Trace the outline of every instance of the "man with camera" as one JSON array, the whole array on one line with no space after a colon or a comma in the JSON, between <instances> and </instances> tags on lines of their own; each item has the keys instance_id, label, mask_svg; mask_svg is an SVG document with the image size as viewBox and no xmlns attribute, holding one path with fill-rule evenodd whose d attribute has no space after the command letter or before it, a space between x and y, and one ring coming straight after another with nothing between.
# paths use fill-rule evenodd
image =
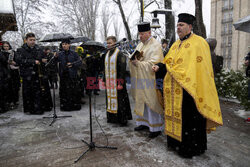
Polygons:
<instances>
[{"instance_id":1,"label":"man with camera","mask_svg":"<svg viewBox=\"0 0 250 167\"><path fill-rule=\"evenodd\" d=\"M245 65L247 66L246 69L246 76L249 77L250 77L250 62L249 64L250 58L250 52L248 52L247 56L245 58ZM250 99L250 80L248 80L248 102ZM245 121L249 123L250 121L250 117Z\"/></svg>"}]
</instances>

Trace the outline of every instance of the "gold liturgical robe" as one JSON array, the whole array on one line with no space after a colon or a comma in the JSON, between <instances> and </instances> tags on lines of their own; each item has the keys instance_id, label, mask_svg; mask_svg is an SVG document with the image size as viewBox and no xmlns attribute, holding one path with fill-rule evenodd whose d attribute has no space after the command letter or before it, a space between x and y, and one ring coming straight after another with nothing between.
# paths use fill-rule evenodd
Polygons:
<instances>
[{"instance_id":1,"label":"gold liturgical robe","mask_svg":"<svg viewBox=\"0 0 250 167\"><path fill-rule=\"evenodd\" d=\"M172 46L163 61L166 66L167 70L167 74L164 79L164 98L165 120L165 133L170 136L182 142L182 110L183 88L191 95L195 102L197 109L201 115L207 119L207 131L214 130L216 126L223 125L221 112L219 102L217 91L215 86L210 51L209 46L205 40L201 37L194 34L192 34L189 38L181 42L180 40L176 41Z\"/></svg>"},{"instance_id":2,"label":"gold liturgical robe","mask_svg":"<svg viewBox=\"0 0 250 167\"><path fill-rule=\"evenodd\" d=\"M157 63L163 61L163 55L160 43L155 39L153 37L147 41L143 44L142 42L138 44L136 50L143 52L143 57L138 61L137 66L135 66L131 63L130 62L131 86L132 96L135 101L135 113L140 116L143 116L145 103L153 112L155 112L161 114L163 114L163 109L158 99L156 89L156 83L155 74L152 70L152 66Z\"/></svg>"}]
</instances>

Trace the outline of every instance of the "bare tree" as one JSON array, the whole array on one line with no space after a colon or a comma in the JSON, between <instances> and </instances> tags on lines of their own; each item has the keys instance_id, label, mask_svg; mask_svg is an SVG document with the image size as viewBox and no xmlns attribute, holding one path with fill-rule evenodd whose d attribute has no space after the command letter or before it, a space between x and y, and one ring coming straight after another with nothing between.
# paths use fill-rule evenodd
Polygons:
<instances>
[{"instance_id":1,"label":"bare tree","mask_svg":"<svg viewBox=\"0 0 250 167\"><path fill-rule=\"evenodd\" d=\"M59 20L61 25L63 25L64 29L64 30L68 30L68 32L75 32L76 35L83 35L87 36L93 40L95 40L96 26L96 22L98 9L100 2L100 0L90 0L92 1L86 0L62 0L64 1L58 0L54 0L55 4L56 11L56 15Z\"/></svg>"},{"instance_id":2,"label":"bare tree","mask_svg":"<svg viewBox=\"0 0 250 167\"><path fill-rule=\"evenodd\" d=\"M132 40L131 33L128 23L128 22L124 13L123 6L122 8L121 0L113 0L113 1L117 6L118 4L119 9L123 22L126 32L128 40L131 41Z\"/></svg>"},{"instance_id":3,"label":"bare tree","mask_svg":"<svg viewBox=\"0 0 250 167\"><path fill-rule=\"evenodd\" d=\"M205 26L203 21L202 8L202 0L195 0L195 14L196 20L194 24L193 31L195 33L198 35L203 36L201 37L206 38L206 31Z\"/></svg>"},{"instance_id":4,"label":"bare tree","mask_svg":"<svg viewBox=\"0 0 250 167\"><path fill-rule=\"evenodd\" d=\"M171 46L175 41L175 20L173 15L169 13L168 12L165 16L165 38L169 40L169 46L167 47L171 47ZM164 0L164 5L165 9L172 9L172 0Z\"/></svg>"},{"instance_id":5,"label":"bare tree","mask_svg":"<svg viewBox=\"0 0 250 167\"><path fill-rule=\"evenodd\" d=\"M48 0L14 0L14 6L16 15L18 30L18 32L7 32L3 37L4 39L9 41L16 47L22 44L24 39L27 32L33 32L35 33L37 37L41 37L42 33L49 31L53 29L54 25L52 22L44 21L42 17L44 14L43 10L44 11L48 5Z\"/></svg>"},{"instance_id":6,"label":"bare tree","mask_svg":"<svg viewBox=\"0 0 250 167\"><path fill-rule=\"evenodd\" d=\"M105 4L102 8L102 13L101 17L102 29L101 33L102 33L104 40L105 41L108 35L108 33L111 23L110 25L111 15L112 14L107 11L107 7Z\"/></svg>"},{"instance_id":7,"label":"bare tree","mask_svg":"<svg viewBox=\"0 0 250 167\"><path fill-rule=\"evenodd\" d=\"M14 0L16 15L18 27L19 30L23 39L24 39L24 37L27 32L36 30L37 28L45 26L47 23L45 23L41 21L41 15L44 13L42 12L47 5L47 0L35 0L37 1L31 0ZM52 24L50 23L48 23L48 24Z\"/></svg>"},{"instance_id":8,"label":"bare tree","mask_svg":"<svg viewBox=\"0 0 250 167\"><path fill-rule=\"evenodd\" d=\"M113 22L113 26L115 35L118 40L120 35L120 29L121 31L120 26L119 19L116 17L114 17Z\"/></svg>"}]
</instances>

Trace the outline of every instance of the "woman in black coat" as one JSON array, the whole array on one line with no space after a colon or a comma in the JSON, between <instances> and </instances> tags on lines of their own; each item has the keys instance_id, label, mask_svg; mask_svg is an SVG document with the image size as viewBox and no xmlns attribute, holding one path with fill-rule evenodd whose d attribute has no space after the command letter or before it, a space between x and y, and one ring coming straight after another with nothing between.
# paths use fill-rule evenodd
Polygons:
<instances>
[{"instance_id":1,"label":"woman in black coat","mask_svg":"<svg viewBox=\"0 0 250 167\"><path fill-rule=\"evenodd\" d=\"M9 104L7 102L8 84L8 80L10 77L8 66L8 55L5 54L4 55L2 51L0 53L0 112L2 113L8 111L9 107Z\"/></svg>"},{"instance_id":2,"label":"woman in black coat","mask_svg":"<svg viewBox=\"0 0 250 167\"><path fill-rule=\"evenodd\" d=\"M8 64L7 66L8 70L8 76L7 80L8 86L7 90L8 90L7 98L7 102L9 105L10 109L16 108L18 106L19 102L19 98L20 82L19 68L16 64L15 59L15 52L13 51L11 46L9 42L5 41L6 42L3 42L2 50L2 54L9 60L7 60Z\"/></svg>"}]
</instances>

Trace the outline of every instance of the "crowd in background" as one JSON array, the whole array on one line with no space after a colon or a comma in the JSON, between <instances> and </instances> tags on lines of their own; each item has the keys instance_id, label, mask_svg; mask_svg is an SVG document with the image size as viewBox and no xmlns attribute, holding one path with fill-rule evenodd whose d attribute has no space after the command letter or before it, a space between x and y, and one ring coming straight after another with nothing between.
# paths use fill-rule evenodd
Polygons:
<instances>
[{"instance_id":1,"label":"crowd in background","mask_svg":"<svg viewBox=\"0 0 250 167\"><path fill-rule=\"evenodd\" d=\"M26 113L35 114L41 114L45 111L50 111L53 107L50 89L54 88L58 89L60 84L63 86L62 89L69 86L71 83L64 81L60 83L59 76L59 65L54 59L56 54L64 53L65 51L62 46L62 41L57 49L55 46L36 46L38 53L33 53L34 55L38 54L41 60L41 63L37 65L33 72L37 70L38 75L35 79L33 75L27 76L25 73L32 67L24 68L24 64L28 63L21 60L18 61L18 54L20 56L20 47L18 53L12 48L9 42L3 40L0 54L0 94L1 94L0 101L0 112L4 112L15 109L19 106L20 88L22 88L22 90L24 101L23 105L28 106L35 100L34 97L39 101L37 106L41 106L42 110L38 108L39 112L33 112L34 108L30 108L24 107L23 111ZM81 63L78 69L75 83L69 90L70 93L74 88L79 96L76 100L78 104L85 104L84 96L89 93L86 89L87 83L87 77L96 77L96 82L94 83L98 88L93 90L94 95L99 95L99 87L98 78L103 78L103 68L101 57L105 55L105 51L101 52L92 52L89 50L84 49L80 46L70 46L69 49L77 55L81 61ZM134 41L125 42L120 45L119 48L124 54L133 53L139 41L134 40ZM164 53L167 53L167 40L162 39L162 48ZM29 49L26 42L21 48L23 48L21 52L24 52ZM65 109L65 106L61 105L61 110L74 110L74 107L72 108ZM126 75L129 76L129 70L127 65ZM34 93L35 91L37 95L29 96L29 95ZM22 66L22 69L20 77L20 66ZM61 98L61 102L67 100ZM65 94L60 93L61 97ZM26 82L32 80L35 82ZM68 95L72 97L72 94ZM79 110L82 107L78 107Z\"/></svg>"}]
</instances>

